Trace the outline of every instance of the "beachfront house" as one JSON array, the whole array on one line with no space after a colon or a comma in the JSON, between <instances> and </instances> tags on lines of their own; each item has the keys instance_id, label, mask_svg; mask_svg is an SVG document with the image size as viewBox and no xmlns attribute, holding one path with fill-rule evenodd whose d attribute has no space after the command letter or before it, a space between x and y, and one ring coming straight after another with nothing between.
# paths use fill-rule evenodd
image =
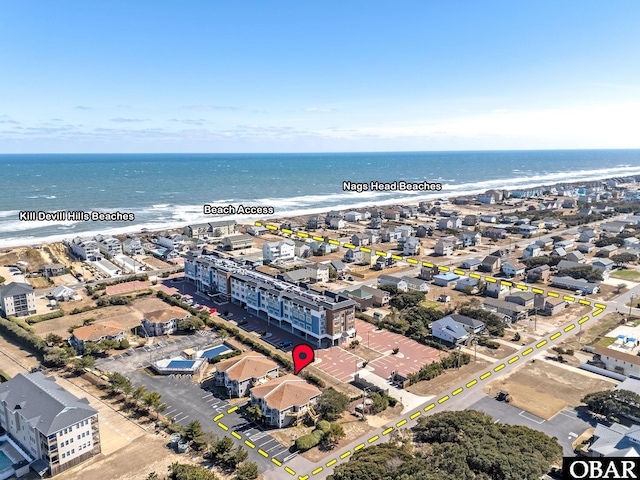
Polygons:
<instances>
[{"instance_id":1,"label":"beachfront house","mask_svg":"<svg viewBox=\"0 0 640 480\"><path fill-rule=\"evenodd\" d=\"M54 376L46 376L40 372L25 374L21 373L4 383L0 384L0 426L29 458L30 467L42 478L47 475L54 476L101 453L101 448L98 417L98 411L91 407L87 398L79 399L57 384ZM1 465L0 472L5 470L7 466Z\"/></svg>"},{"instance_id":2,"label":"beachfront house","mask_svg":"<svg viewBox=\"0 0 640 480\"><path fill-rule=\"evenodd\" d=\"M98 247L101 253L108 258L118 255L122 255L123 251L121 242L117 239L111 236L96 235L95 239L98 243Z\"/></svg>"},{"instance_id":3,"label":"beachfront house","mask_svg":"<svg viewBox=\"0 0 640 480\"><path fill-rule=\"evenodd\" d=\"M91 239L76 237L69 243L69 247L74 255L82 260L89 261L98 261L103 258L97 241Z\"/></svg>"},{"instance_id":4,"label":"beachfront house","mask_svg":"<svg viewBox=\"0 0 640 480\"><path fill-rule=\"evenodd\" d=\"M186 225L183 230L183 235L188 238L204 239L220 237L233 234L238 233L237 222L233 220L226 220L222 221L218 221L206 223Z\"/></svg>"},{"instance_id":5,"label":"beachfront house","mask_svg":"<svg viewBox=\"0 0 640 480\"><path fill-rule=\"evenodd\" d=\"M140 238L136 237L130 237L125 240L122 244L122 248L124 253L131 256L144 254L144 249Z\"/></svg>"}]
</instances>

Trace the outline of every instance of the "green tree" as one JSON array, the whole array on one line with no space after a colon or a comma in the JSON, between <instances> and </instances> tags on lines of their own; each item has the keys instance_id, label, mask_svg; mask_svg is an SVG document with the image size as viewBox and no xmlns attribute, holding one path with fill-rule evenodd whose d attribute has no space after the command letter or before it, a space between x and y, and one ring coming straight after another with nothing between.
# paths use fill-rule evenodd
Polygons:
<instances>
[{"instance_id":1,"label":"green tree","mask_svg":"<svg viewBox=\"0 0 640 480\"><path fill-rule=\"evenodd\" d=\"M73 369L77 373L81 373L86 368L92 369L95 365L95 361L94 357L90 356L86 356L79 358L75 358L72 362Z\"/></svg>"},{"instance_id":2,"label":"green tree","mask_svg":"<svg viewBox=\"0 0 640 480\"><path fill-rule=\"evenodd\" d=\"M108 375L110 385L113 392L118 393L123 393L127 396L132 390L132 385L130 380L126 377L117 372L113 372Z\"/></svg>"},{"instance_id":3,"label":"green tree","mask_svg":"<svg viewBox=\"0 0 640 480\"><path fill-rule=\"evenodd\" d=\"M297 450L301 451L305 451L318 445L320 441L320 439L318 435L311 434L307 434L297 438L295 441L295 446Z\"/></svg>"},{"instance_id":4,"label":"green tree","mask_svg":"<svg viewBox=\"0 0 640 480\"><path fill-rule=\"evenodd\" d=\"M5 277L0 276L0 285L3 285L4 284L6 280Z\"/></svg>"},{"instance_id":5,"label":"green tree","mask_svg":"<svg viewBox=\"0 0 640 480\"><path fill-rule=\"evenodd\" d=\"M322 418L331 421L336 419L348 408L349 402L349 398L345 395L337 391L332 386L322 393L318 400L316 410L320 414Z\"/></svg>"},{"instance_id":6,"label":"green tree","mask_svg":"<svg viewBox=\"0 0 640 480\"><path fill-rule=\"evenodd\" d=\"M638 258L637 255L632 254L627 252L622 253L613 255L609 258L614 262L616 266L623 267L630 263L636 262Z\"/></svg>"},{"instance_id":7,"label":"green tree","mask_svg":"<svg viewBox=\"0 0 640 480\"><path fill-rule=\"evenodd\" d=\"M372 408L372 413L377 414L387 409L389 405L389 401L387 396L376 392L371 392L368 397L373 401Z\"/></svg>"},{"instance_id":8,"label":"green tree","mask_svg":"<svg viewBox=\"0 0 640 480\"><path fill-rule=\"evenodd\" d=\"M129 348L130 346L130 342L125 338L121 340L119 345L119 349L123 350Z\"/></svg>"},{"instance_id":9,"label":"green tree","mask_svg":"<svg viewBox=\"0 0 640 480\"><path fill-rule=\"evenodd\" d=\"M236 480L254 480L258 478L259 474L258 467L256 463L252 462L242 462L238 467L236 474Z\"/></svg>"},{"instance_id":10,"label":"green tree","mask_svg":"<svg viewBox=\"0 0 640 480\"><path fill-rule=\"evenodd\" d=\"M603 391L591 393L585 396L581 401L586 404L590 411L599 414L609 416L640 416L640 395L628 390L615 390L611 391Z\"/></svg>"},{"instance_id":11,"label":"green tree","mask_svg":"<svg viewBox=\"0 0 640 480\"><path fill-rule=\"evenodd\" d=\"M61 336L54 333L48 333L45 339L48 344L53 345L57 345L61 344L64 340Z\"/></svg>"},{"instance_id":12,"label":"green tree","mask_svg":"<svg viewBox=\"0 0 640 480\"><path fill-rule=\"evenodd\" d=\"M198 420L194 420L189 423L186 429L185 434L185 438L192 441L202 436L203 432L201 424Z\"/></svg>"},{"instance_id":13,"label":"green tree","mask_svg":"<svg viewBox=\"0 0 640 480\"><path fill-rule=\"evenodd\" d=\"M255 404L257 405L248 405L245 409L247 415L250 420L257 423L262 421L264 417L264 415L259 405Z\"/></svg>"},{"instance_id":14,"label":"green tree","mask_svg":"<svg viewBox=\"0 0 640 480\"><path fill-rule=\"evenodd\" d=\"M341 424L335 423L331 423L329 429L325 432L323 437L320 443L326 448L333 448L339 443L340 439L345 438L346 434Z\"/></svg>"},{"instance_id":15,"label":"green tree","mask_svg":"<svg viewBox=\"0 0 640 480\"><path fill-rule=\"evenodd\" d=\"M178 323L178 330L184 330L189 331L200 330L204 327L204 323L202 319L196 316L191 316L181 320Z\"/></svg>"},{"instance_id":16,"label":"green tree","mask_svg":"<svg viewBox=\"0 0 640 480\"><path fill-rule=\"evenodd\" d=\"M161 398L161 394L157 392L153 391L148 393L144 396L142 400L146 407L159 413L162 408Z\"/></svg>"}]
</instances>

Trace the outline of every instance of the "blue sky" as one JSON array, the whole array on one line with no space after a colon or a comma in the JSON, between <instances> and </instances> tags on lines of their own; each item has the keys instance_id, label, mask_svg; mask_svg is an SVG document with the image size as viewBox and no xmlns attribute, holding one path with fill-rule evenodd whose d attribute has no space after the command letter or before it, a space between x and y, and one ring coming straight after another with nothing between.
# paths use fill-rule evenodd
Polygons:
<instances>
[{"instance_id":1,"label":"blue sky","mask_svg":"<svg viewBox=\"0 0 640 480\"><path fill-rule=\"evenodd\" d=\"M636 1L410 1L183 1L23 1L4 2L0 8L0 152L285 152L588 148L639 148L640 115L640 2Z\"/></svg>"}]
</instances>

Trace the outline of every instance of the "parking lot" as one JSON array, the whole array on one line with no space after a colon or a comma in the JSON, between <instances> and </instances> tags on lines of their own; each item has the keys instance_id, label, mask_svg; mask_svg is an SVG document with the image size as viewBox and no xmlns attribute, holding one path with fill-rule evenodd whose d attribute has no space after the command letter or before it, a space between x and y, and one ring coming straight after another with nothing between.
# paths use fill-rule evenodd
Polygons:
<instances>
[{"instance_id":1,"label":"parking lot","mask_svg":"<svg viewBox=\"0 0 640 480\"><path fill-rule=\"evenodd\" d=\"M332 376L342 382L347 383L353 380L354 375L357 369L362 367L363 359L340 347L332 347L315 351L316 359L315 365L324 372Z\"/></svg>"},{"instance_id":2,"label":"parking lot","mask_svg":"<svg viewBox=\"0 0 640 480\"><path fill-rule=\"evenodd\" d=\"M135 386L143 385L150 391L156 391L162 395L162 402L168 406L162 414L167 417L173 417L175 422L185 426L195 420L199 421L204 429L212 432L219 436L228 436L233 439L236 444L241 445L248 451L251 460L257 462L261 471L274 467L271 460L258 453L259 449L283 463L294 457L287 447L282 446L269 433L254 423L247 420L237 411L228 413L232 405L220 394L215 392L213 388L195 383L187 376L177 376L153 377L137 371L126 374ZM225 416L219 419L228 428L227 432L212 420L222 414ZM247 447L246 440L253 444L254 448ZM241 438L230 434L235 431Z\"/></svg>"}]
</instances>

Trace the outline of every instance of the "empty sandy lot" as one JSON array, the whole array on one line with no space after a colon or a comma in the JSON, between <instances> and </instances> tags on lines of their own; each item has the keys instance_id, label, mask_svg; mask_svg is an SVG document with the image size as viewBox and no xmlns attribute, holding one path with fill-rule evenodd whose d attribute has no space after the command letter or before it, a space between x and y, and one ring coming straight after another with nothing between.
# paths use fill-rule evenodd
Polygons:
<instances>
[{"instance_id":1,"label":"empty sandy lot","mask_svg":"<svg viewBox=\"0 0 640 480\"><path fill-rule=\"evenodd\" d=\"M605 390L611 390L618 382L610 381L596 375L570 368L562 367L540 359L536 363L526 362L502 378L486 385L483 390L490 396L495 396L499 390L508 391L512 398L511 404L544 419L549 419L568 406L577 406L581 404L581 399L588 393Z\"/></svg>"}]
</instances>

